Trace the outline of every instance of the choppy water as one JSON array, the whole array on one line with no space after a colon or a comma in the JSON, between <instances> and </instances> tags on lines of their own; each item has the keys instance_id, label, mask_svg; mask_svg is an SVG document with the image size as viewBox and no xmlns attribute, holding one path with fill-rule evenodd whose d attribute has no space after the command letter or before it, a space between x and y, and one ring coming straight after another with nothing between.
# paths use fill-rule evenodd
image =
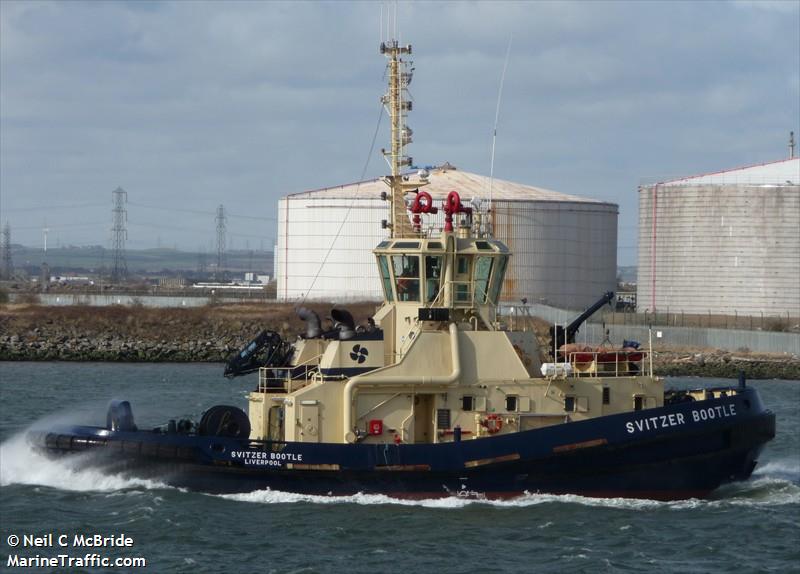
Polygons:
<instances>
[{"instance_id":1,"label":"choppy water","mask_svg":"<svg viewBox=\"0 0 800 574\"><path fill-rule=\"evenodd\" d=\"M196 416L213 403L242 404L253 379L226 381L218 365L135 365L54 363L0 363L0 571L6 571L9 554L23 556L97 553L105 557L145 556L150 572L324 572L383 573L645 572L654 573L800 572L800 381L752 381L778 417L778 437L768 446L751 481L721 488L713 499L672 502L534 495L503 502L467 501L452 499L410 502L365 495L331 498L262 491L241 495L213 496L179 490L157 483L81 469L79 460L50 461L30 452L19 436L30 424L47 416L102 424L108 398L129 398L140 426L158 425L169 417ZM134 539L133 549L9 548L8 535L47 534L126 534ZM720 380L672 379L673 386L720 384Z\"/></svg>"}]
</instances>

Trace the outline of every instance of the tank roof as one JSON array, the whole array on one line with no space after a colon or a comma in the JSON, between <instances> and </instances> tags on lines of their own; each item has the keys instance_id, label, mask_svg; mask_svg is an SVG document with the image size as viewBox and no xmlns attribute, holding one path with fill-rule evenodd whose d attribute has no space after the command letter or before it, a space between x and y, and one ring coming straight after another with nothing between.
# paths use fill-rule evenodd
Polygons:
<instances>
[{"instance_id":1,"label":"tank roof","mask_svg":"<svg viewBox=\"0 0 800 574\"><path fill-rule=\"evenodd\" d=\"M660 182L654 185L674 186L693 185L800 185L800 158L792 158L715 172Z\"/></svg>"},{"instance_id":2,"label":"tank roof","mask_svg":"<svg viewBox=\"0 0 800 574\"><path fill-rule=\"evenodd\" d=\"M421 188L428 192L435 200L444 200L450 191L456 190L467 201L474 197L488 199L491 178L460 170L446 162L441 166L429 169L429 183ZM507 201L531 201L574 202L580 203L614 205L609 202L563 193L547 189L494 178L492 185L492 195L494 200ZM377 178L359 182L289 194L291 198L326 199L340 199L358 196L365 199L377 197L388 188L381 178ZM408 174L415 175L416 171Z\"/></svg>"}]
</instances>

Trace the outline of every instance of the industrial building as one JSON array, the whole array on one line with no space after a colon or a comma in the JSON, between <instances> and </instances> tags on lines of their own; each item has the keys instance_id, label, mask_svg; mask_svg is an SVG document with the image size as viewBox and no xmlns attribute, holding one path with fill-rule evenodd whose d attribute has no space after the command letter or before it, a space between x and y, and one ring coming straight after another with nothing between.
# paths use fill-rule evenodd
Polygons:
<instances>
[{"instance_id":1,"label":"industrial building","mask_svg":"<svg viewBox=\"0 0 800 574\"><path fill-rule=\"evenodd\" d=\"M639 310L670 312L756 316L800 316L800 158L789 159L639 187L639 239L637 301Z\"/></svg>"},{"instance_id":2,"label":"industrial building","mask_svg":"<svg viewBox=\"0 0 800 574\"><path fill-rule=\"evenodd\" d=\"M506 243L514 253L506 275L503 301L518 302L522 299L567 308L584 308L606 291L615 289L618 205L506 181L475 175L446 164L430 171L429 184L423 187L438 205L450 191L457 190L465 201L475 198L488 200L490 187L494 214L494 236ZM388 188L381 178L357 183L288 195L280 200L276 257L277 295L280 300L380 300L382 293L372 249L389 234L380 221L389 219L389 202L380 198ZM423 228L432 233L443 226L443 212L436 215L423 215Z\"/></svg>"}]
</instances>

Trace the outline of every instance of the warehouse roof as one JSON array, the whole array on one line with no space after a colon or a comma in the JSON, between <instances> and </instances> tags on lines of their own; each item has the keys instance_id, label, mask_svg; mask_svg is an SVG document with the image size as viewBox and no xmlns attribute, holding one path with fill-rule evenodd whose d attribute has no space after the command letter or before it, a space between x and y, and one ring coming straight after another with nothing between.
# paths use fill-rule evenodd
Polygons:
<instances>
[{"instance_id":1,"label":"warehouse roof","mask_svg":"<svg viewBox=\"0 0 800 574\"><path fill-rule=\"evenodd\" d=\"M800 158L793 158L716 172L667 181L656 185L676 186L681 185L724 185L728 184L757 185L785 185L789 184L800 185Z\"/></svg>"},{"instance_id":2,"label":"warehouse roof","mask_svg":"<svg viewBox=\"0 0 800 574\"><path fill-rule=\"evenodd\" d=\"M444 199L449 192L455 190L466 200L476 197L488 200L490 185L490 178L461 170L447 163L443 165L429 170L429 184L423 187L435 200ZM563 193L495 178L491 184L493 200L575 202L595 204L609 204L611 203ZM370 180L292 194L288 197L327 198L351 198L357 195L365 198L376 197L390 188L381 179L377 178Z\"/></svg>"}]
</instances>

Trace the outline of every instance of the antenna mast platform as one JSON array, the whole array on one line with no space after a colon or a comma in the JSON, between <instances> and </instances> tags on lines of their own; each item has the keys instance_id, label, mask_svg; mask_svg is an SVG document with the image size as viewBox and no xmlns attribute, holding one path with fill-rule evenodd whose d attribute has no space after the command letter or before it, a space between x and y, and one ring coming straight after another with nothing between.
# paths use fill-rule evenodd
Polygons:
<instances>
[{"instance_id":1,"label":"antenna mast platform","mask_svg":"<svg viewBox=\"0 0 800 574\"><path fill-rule=\"evenodd\" d=\"M406 124L407 113L413 108L408 89L414 70L411 62L402 58L403 55L412 53L412 45L400 46L396 39L380 44L380 53L388 57L388 91L381 99L388 112L391 122L391 150L381 149L391 168L391 175L384 178L391 191L388 198L391 202L391 221L388 225L391 237L411 237L417 235L412 227L405 202L405 194L426 184L427 180L410 181L410 176L402 176L401 169L405 167L410 168L413 164L413 159L405 154L405 148L412 140L412 131Z\"/></svg>"}]
</instances>

